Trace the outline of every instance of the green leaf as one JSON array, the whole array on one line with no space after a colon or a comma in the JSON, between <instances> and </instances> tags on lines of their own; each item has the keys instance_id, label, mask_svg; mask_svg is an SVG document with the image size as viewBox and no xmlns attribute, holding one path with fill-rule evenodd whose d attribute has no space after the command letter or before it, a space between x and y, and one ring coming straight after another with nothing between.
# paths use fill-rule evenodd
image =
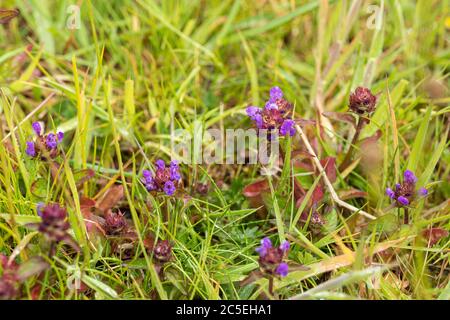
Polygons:
<instances>
[{"instance_id":1,"label":"green leaf","mask_svg":"<svg viewBox=\"0 0 450 320\"><path fill-rule=\"evenodd\" d=\"M426 136L431 115L432 107L428 107L425 115L417 133L413 146L411 153L409 157L408 169L414 172L416 171L418 163L420 158L423 154L423 148Z\"/></svg>"},{"instance_id":2,"label":"green leaf","mask_svg":"<svg viewBox=\"0 0 450 320\"><path fill-rule=\"evenodd\" d=\"M98 280L94 278L87 275L83 275L82 280L85 284L103 296L109 297L110 298L117 299L118 295L116 291L109 286Z\"/></svg>"}]
</instances>

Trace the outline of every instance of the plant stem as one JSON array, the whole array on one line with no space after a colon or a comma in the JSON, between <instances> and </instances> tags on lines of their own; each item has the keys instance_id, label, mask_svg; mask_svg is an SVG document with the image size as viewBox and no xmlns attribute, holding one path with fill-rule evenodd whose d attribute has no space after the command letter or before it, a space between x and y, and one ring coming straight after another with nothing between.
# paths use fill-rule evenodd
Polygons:
<instances>
[{"instance_id":1,"label":"plant stem","mask_svg":"<svg viewBox=\"0 0 450 320\"><path fill-rule=\"evenodd\" d=\"M359 117L358 118L357 123L356 130L348 150L346 155L343 161L339 167L339 171L343 171L349 164L351 160L354 148L353 147L358 141L361 132L365 122L363 118Z\"/></svg>"},{"instance_id":2,"label":"plant stem","mask_svg":"<svg viewBox=\"0 0 450 320\"><path fill-rule=\"evenodd\" d=\"M270 295L273 296L273 285L274 283L273 276L269 276L269 289L268 287Z\"/></svg>"},{"instance_id":3,"label":"plant stem","mask_svg":"<svg viewBox=\"0 0 450 320\"><path fill-rule=\"evenodd\" d=\"M404 224L407 224L405 225L409 224L409 212L407 208L404 208Z\"/></svg>"}]
</instances>

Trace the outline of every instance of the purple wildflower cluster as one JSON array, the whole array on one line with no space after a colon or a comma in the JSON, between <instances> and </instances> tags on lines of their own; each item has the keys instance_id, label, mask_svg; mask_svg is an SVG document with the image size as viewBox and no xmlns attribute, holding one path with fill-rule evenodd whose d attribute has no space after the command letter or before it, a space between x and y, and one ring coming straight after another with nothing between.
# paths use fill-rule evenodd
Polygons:
<instances>
[{"instance_id":1,"label":"purple wildflower cluster","mask_svg":"<svg viewBox=\"0 0 450 320\"><path fill-rule=\"evenodd\" d=\"M260 267L264 273L271 275L278 275L284 278L288 273L288 264L282 261L286 257L290 247L289 241L285 241L278 247L273 247L271 240L267 236L261 240L261 246L256 249L260 256L259 261Z\"/></svg>"},{"instance_id":2,"label":"purple wildflower cluster","mask_svg":"<svg viewBox=\"0 0 450 320\"><path fill-rule=\"evenodd\" d=\"M148 191L156 191L163 192L170 196L174 194L181 178L177 161L171 161L168 167L166 165L164 161L160 159L155 162L156 170L154 174L148 170L143 170L143 177L142 181Z\"/></svg>"},{"instance_id":3,"label":"purple wildflower cluster","mask_svg":"<svg viewBox=\"0 0 450 320\"><path fill-rule=\"evenodd\" d=\"M417 178L412 171L408 170L404 171L403 183L396 183L394 190L390 188L386 188L386 193L391 199L395 201L397 206L401 207L403 206L407 206L412 203L417 195L420 196L425 196L428 194L428 190L423 187L416 191L416 186Z\"/></svg>"},{"instance_id":4,"label":"purple wildflower cluster","mask_svg":"<svg viewBox=\"0 0 450 320\"><path fill-rule=\"evenodd\" d=\"M288 101L284 99L282 90L278 87L272 87L270 90L270 98L266 103L264 108L260 108L255 106L250 106L246 108L247 114L255 124L258 129L266 129L270 131L278 130L279 134L284 136L288 134L292 137L295 133L295 122L291 118L293 109L292 105Z\"/></svg>"},{"instance_id":5,"label":"purple wildflower cluster","mask_svg":"<svg viewBox=\"0 0 450 320\"><path fill-rule=\"evenodd\" d=\"M25 153L31 157L37 157L41 152L39 151L47 151L52 159L58 155L58 151L57 147L62 141L64 137L64 132L50 133L44 135L42 128L39 122L35 122L31 125L37 137L36 141L26 141L26 148Z\"/></svg>"}]
</instances>

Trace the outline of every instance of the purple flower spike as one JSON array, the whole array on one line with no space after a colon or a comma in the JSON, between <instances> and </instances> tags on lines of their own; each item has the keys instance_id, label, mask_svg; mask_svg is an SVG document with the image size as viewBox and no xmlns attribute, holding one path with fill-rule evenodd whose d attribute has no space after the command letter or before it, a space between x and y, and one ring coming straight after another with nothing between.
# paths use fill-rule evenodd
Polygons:
<instances>
[{"instance_id":1,"label":"purple flower spike","mask_svg":"<svg viewBox=\"0 0 450 320\"><path fill-rule=\"evenodd\" d=\"M412 171L408 170L407 169L404 173L404 180L406 183L415 184L417 182L417 178Z\"/></svg>"},{"instance_id":2,"label":"purple flower spike","mask_svg":"<svg viewBox=\"0 0 450 320\"><path fill-rule=\"evenodd\" d=\"M403 204L401 205L407 206L409 204L409 200L405 197L403 196L399 196L397 199L399 203Z\"/></svg>"},{"instance_id":3,"label":"purple flower spike","mask_svg":"<svg viewBox=\"0 0 450 320\"><path fill-rule=\"evenodd\" d=\"M58 144L56 135L52 133L49 133L46 138L46 146L50 149L56 149L57 145Z\"/></svg>"},{"instance_id":4,"label":"purple flower spike","mask_svg":"<svg viewBox=\"0 0 450 320\"><path fill-rule=\"evenodd\" d=\"M39 202L36 207L37 213L40 216L42 216L42 210L44 206L44 203L40 202Z\"/></svg>"},{"instance_id":5,"label":"purple flower spike","mask_svg":"<svg viewBox=\"0 0 450 320\"><path fill-rule=\"evenodd\" d=\"M263 129L264 124L262 116L259 114L257 114L253 120L254 120L258 129Z\"/></svg>"},{"instance_id":6,"label":"purple flower spike","mask_svg":"<svg viewBox=\"0 0 450 320\"><path fill-rule=\"evenodd\" d=\"M60 131L57 133L58 142L62 142L62 141L64 137L64 133Z\"/></svg>"},{"instance_id":7,"label":"purple flower spike","mask_svg":"<svg viewBox=\"0 0 450 320\"><path fill-rule=\"evenodd\" d=\"M261 240L261 246L256 249L257 252L259 253L260 257L264 257L267 253L267 252L272 246L271 240L267 237L266 237Z\"/></svg>"},{"instance_id":8,"label":"purple flower spike","mask_svg":"<svg viewBox=\"0 0 450 320\"><path fill-rule=\"evenodd\" d=\"M173 183L174 182L168 181L166 183L165 181L164 187L164 189L163 187L165 193L170 196L174 194L175 193L175 189L176 189Z\"/></svg>"},{"instance_id":9,"label":"purple flower spike","mask_svg":"<svg viewBox=\"0 0 450 320\"><path fill-rule=\"evenodd\" d=\"M255 106L250 106L246 108L246 112L249 117L253 120L255 120L255 116L259 114L261 111L261 109Z\"/></svg>"},{"instance_id":10,"label":"purple flower spike","mask_svg":"<svg viewBox=\"0 0 450 320\"><path fill-rule=\"evenodd\" d=\"M29 155L31 157L35 157L36 155L35 146L34 142L30 141L26 142L26 144L27 146L25 151L27 155Z\"/></svg>"},{"instance_id":11,"label":"purple flower spike","mask_svg":"<svg viewBox=\"0 0 450 320\"><path fill-rule=\"evenodd\" d=\"M391 188L387 188L386 190L386 194L392 199L396 198L395 197L395 193Z\"/></svg>"},{"instance_id":12,"label":"purple flower spike","mask_svg":"<svg viewBox=\"0 0 450 320\"><path fill-rule=\"evenodd\" d=\"M280 129L280 134L283 135L290 134L288 135L293 136L295 133L296 132L294 126L295 122L293 120L287 119L286 121L285 119Z\"/></svg>"},{"instance_id":13,"label":"purple flower spike","mask_svg":"<svg viewBox=\"0 0 450 320\"><path fill-rule=\"evenodd\" d=\"M400 182L399 184L398 182L395 186L395 190L397 191L400 190L401 186Z\"/></svg>"},{"instance_id":14,"label":"purple flower spike","mask_svg":"<svg viewBox=\"0 0 450 320\"><path fill-rule=\"evenodd\" d=\"M418 192L418 193L420 196L424 196L428 195L428 190L426 188L422 187L421 187Z\"/></svg>"},{"instance_id":15,"label":"purple flower spike","mask_svg":"<svg viewBox=\"0 0 450 320\"><path fill-rule=\"evenodd\" d=\"M147 180L148 180L152 179L152 175L150 171L148 170L143 170L142 175L143 173L143 177Z\"/></svg>"},{"instance_id":16,"label":"purple flower spike","mask_svg":"<svg viewBox=\"0 0 450 320\"><path fill-rule=\"evenodd\" d=\"M40 136L41 134L42 129L40 123L38 122L34 122L33 124L32 122L32 127L37 136Z\"/></svg>"},{"instance_id":17,"label":"purple flower spike","mask_svg":"<svg viewBox=\"0 0 450 320\"><path fill-rule=\"evenodd\" d=\"M285 240L285 241L281 243L280 248L283 252L284 253L285 253L289 250L290 246L290 243L289 242Z\"/></svg>"},{"instance_id":18,"label":"purple flower spike","mask_svg":"<svg viewBox=\"0 0 450 320\"><path fill-rule=\"evenodd\" d=\"M145 186L148 191L153 191L157 189L157 187L153 180L151 181L149 181L145 183Z\"/></svg>"},{"instance_id":19,"label":"purple flower spike","mask_svg":"<svg viewBox=\"0 0 450 320\"><path fill-rule=\"evenodd\" d=\"M261 240L261 245L267 248L271 248L272 247L272 243L270 239L271 238L266 237Z\"/></svg>"},{"instance_id":20,"label":"purple flower spike","mask_svg":"<svg viewBox=\"0 0 450 320\"><path fill-rule=\"evenodd\" d=\"M181 176L179 172L179 168L178 165L174 165L173 167L171 164L170 169L170 179L173 180L177 181L177 180L181 179Z\"/></svg>"},{"instance_id":21,"label":"purple flower spike","mask_svg":"<svg viewBox=\"0 0 450 320\"><path fill-rule=\"evenodd\" d=\"M281 89L279 87L275 86L270 89L270 100L272 101L276 101L277 99L281 99L283 97L283 93Z\"/></svg>"},{"instance_id":22,"label":"purple flower spike","mask_svg":"<svg viewBox=\"0 0 450 320\"><path fill-rule=\"evenodd\" d=\"M163 160L160 159L155 162L156 166L159 170L163 170L165 168L165 164Z\"/></svg>"},{"instance_id":23,"label":"purple flower spike","mask_svg":"<svg viewBox=\"0 0 450 320\"><path fill-rule=\"evenodd\" d=\"M283 262L279 264L276 270L276 273L283 277L287 276L288 272L288 264L284 262Z\"/></svg>"}]
</instances>

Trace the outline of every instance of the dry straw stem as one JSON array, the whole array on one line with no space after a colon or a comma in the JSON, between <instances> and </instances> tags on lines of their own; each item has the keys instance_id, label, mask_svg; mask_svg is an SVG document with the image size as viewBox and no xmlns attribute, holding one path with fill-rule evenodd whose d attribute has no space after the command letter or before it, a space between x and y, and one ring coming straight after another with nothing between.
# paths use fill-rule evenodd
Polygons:
<instances>
[{"instance_id":1,"label":"dry straw stem","mask_svg":"<svg viewBox=\"0 0 450 320\"><path fill-rule=\"evenodd\" d=\"M308 151L312 156L312 158L324 180L325 183L329 191L334 202L340 206L349 210L353 212L356 212L370 219L374 220L377 218L372 215L347 203L339 198L326 174L324 169L314 151L307 137L299 125L295 125L296 129L304 143Z\"/></svg>"}]
</instances>

